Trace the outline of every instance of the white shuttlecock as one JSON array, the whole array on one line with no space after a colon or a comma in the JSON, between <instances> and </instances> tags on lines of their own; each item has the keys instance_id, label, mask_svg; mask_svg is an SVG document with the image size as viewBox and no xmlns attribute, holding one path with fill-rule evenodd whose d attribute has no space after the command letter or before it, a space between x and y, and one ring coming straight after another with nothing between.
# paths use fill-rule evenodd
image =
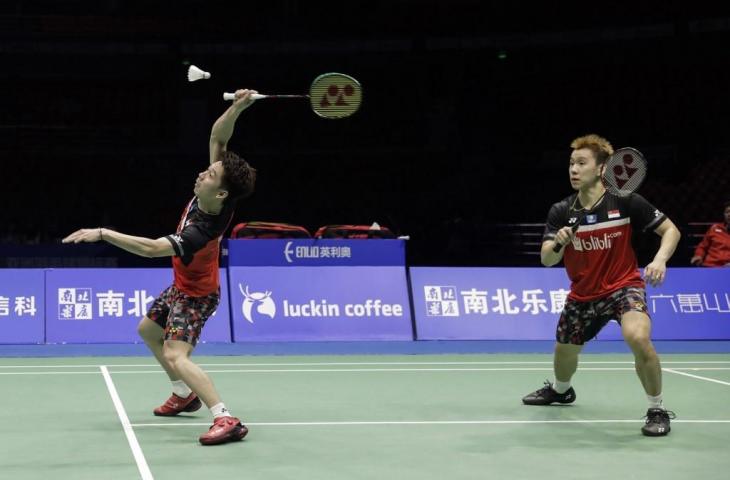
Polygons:
<instances>
[{"instance_id":1,"label":"white shuttlecock","mask_svg":"<svg viewBox=\"0 0 730 480\"><path fill-rule=\"evenodd\" d=\"M197 67L193 65L191 65L188 70L188 78L189 82L196 81L202 79L210 79L212 75L208 72L204 71Z\"/></svg>"}]
</instances>

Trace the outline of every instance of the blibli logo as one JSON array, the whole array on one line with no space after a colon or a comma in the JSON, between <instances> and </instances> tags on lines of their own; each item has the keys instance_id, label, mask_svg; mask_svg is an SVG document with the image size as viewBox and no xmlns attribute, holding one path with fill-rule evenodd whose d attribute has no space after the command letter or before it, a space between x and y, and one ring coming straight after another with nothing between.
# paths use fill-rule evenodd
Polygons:
<instances>
[{"instance_id":1,"label":"blibli logo","mask_svg":"<svg viewBox=\"0 0 730 480\"><path fill-rule=\"evenodd\" d=\"M245 319L250 323L254 323L253 317L254 305L255 307L255 312L259 314L268 316L273 319L276 313L276 305L271 296L271 291L250 293L247 285L244 289L240 283L239 288L244 297L244 300L242 304L242 312Z\"/></svg>"},{"instance_id":2,"label":"blibli logo","mask_svg":"<svg viewBox=\"0 0 730 480\"><path fill-rule=\"evenodd\" d=\"M585 238L574 237L572 241L573 247L576 251L578 251L609 250L612 246L612 239L621 236L623 232L617 231L619 232L604 233L602 237L596 237L592 236Z\"/></svg>"}]
</instances>

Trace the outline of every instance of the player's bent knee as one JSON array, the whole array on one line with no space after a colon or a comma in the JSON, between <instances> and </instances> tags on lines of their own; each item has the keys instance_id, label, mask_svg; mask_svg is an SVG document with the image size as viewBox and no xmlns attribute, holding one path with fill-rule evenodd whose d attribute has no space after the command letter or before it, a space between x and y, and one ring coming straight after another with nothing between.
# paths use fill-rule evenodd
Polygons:
<instances>
[{"instance_id":1,"label":"player's bent knee","mask_svg":"<svg viewBox=\"0 0 730 480\"><path fill-rule=\"evenodd\" d=\"M646 335L642 333L638 333L636 334L629 334L625 335L625 341L631 346L633 351L643 353L649 353L653 352L653 346L650 338Z\"/></svg>"}]
</instances>

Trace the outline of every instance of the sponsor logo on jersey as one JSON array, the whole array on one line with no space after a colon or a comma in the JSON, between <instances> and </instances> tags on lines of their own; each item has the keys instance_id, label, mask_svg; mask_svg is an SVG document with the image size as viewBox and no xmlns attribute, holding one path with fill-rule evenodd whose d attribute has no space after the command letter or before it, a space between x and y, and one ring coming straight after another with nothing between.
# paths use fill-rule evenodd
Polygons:
<instances>
[{"instance_id":1,"label":"sponsor logo on jersey","mask_svg":"<svg viewBox=\"0 0 730 480\"><path fill-rule=\"evenodd\" d=\"M618 210L609 210L608 213L608 218L611 219L620 218L620 211Z\"/></svg>"},{"instance_id":2,"label":"sponsor logo on jersey","mask_svg":"<svg viewBox=\"0 0 730 480\"><path fill-rule=\"evenodd\" d=\"M612 248L612 240L623 235L623 232L617 231L618 232L606 233L599 237L591 236L583 238L575 237L572 241L573 246L576 251L608 250Z\"/></svg>"},{"instance_id":3,"label":"sponsor logo on jersey","mask_svg":"<svg viewBox=\"0 0 730 480\"><path fill-rule=\"evenodd\" d=\"M589 224L595 224L597 221L597 215L593 214L586 216L586 222Z\"/></svg>"}]
</instances>

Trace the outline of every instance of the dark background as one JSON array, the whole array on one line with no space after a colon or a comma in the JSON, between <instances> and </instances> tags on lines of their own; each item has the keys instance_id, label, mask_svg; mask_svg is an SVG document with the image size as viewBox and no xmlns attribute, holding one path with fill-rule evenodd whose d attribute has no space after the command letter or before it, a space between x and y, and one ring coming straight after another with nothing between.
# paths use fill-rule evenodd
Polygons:
<instances>
[{"instance_id":1,"label":"dark background","mask_svg":"<svg viewBox=\"0 0 730 480\"><path fill-rule=\"evenodd\" d=\"M312 231L325 224L381 224L410 237L409 262L416 265L537 265L535 233L544 221L550 205L571 193L567 172L571 139L595 131L619 146L632 146L644 152L650 163L649 178L640 192L673 219L685 234L672 265L688 265L693 239L691 222L721 221L722 203L730 197L727 174L730 115L730 7L678 1L602 2L405 1L329 2L295 0L264 3L104 1L9 1L0 3L0 150L2 154L2 244L16 245L51 244L79 227L106 225L130 234L155 237L173 232L198 172L206 167L209 127L226 108L221 92L250 87L265 93L305 93L314 77L329 70L350 74L363 83L364 101L360 112L346 120L318 119L303 102L259 102L241 116L229 147L249 160L260 171L256 195L239 206L235 222L255 220L296 223ZM214 74L211 80L188 83L185 74L190 62ZM658 242L652 236L635 239L642 263L649 259Z\"/></svg>"}]
</instances>

